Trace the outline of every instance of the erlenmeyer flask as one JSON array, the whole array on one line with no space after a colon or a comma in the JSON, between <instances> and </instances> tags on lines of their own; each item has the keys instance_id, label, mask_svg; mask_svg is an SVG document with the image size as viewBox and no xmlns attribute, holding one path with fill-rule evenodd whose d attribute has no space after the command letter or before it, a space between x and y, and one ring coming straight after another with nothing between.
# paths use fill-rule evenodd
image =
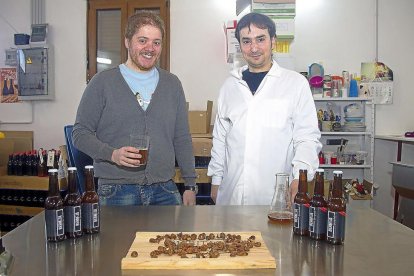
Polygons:
<instances>
[{"instance_id":1,"label":"erlenmeyer flask","mask_svg":"<svg viewBox=\"0 0 414 276\"><path fill-rule=\"evenodd\" d=\"M271 205L268 214L268 218L273 221L281 223L288 223L292 222L293 214L292 209L292 205L289 186L289 175L284 173L276 173L276 180L275 189Z\"/></svg>"}]
</instances>

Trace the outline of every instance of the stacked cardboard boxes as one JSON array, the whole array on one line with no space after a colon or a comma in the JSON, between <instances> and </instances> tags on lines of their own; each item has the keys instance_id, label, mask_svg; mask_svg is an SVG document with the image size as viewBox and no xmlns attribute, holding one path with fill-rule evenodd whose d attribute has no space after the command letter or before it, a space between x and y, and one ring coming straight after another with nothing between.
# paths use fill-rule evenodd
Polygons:
<instances>
[{"instance_id":1,"label":"stacked cardboard boxes","mask_svg":"<svg viewBox=\"0 0 414 276\"><path fill-rule=\"evenodd\" d=\"M211 177L207 176L207 168L211 158L212 140L212 132L211 121L213 102L208 100L207 105L207 109L203 111L189 111L189 126L192 137L193 152L195 159L196 172L197 176L196 182L199 187L199 192L197 196L197 204L212 204L212 201L210 197L211 181ZM184 188L182 183L184 183L179 168L176 168L176 173L174 180L178 186L182 192Z\"/></svg>"}]
</instances>

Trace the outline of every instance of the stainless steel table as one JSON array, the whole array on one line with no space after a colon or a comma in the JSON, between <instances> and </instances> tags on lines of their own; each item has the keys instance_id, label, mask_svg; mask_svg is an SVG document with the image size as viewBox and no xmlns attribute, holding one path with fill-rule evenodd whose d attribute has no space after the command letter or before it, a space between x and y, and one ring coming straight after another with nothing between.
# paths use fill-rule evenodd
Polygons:
<instances>
[{"instance_id":1,"label":"stainless steel table","mask_svg":"<svg viewBox=\"0 0 414 276\"><path fill-rule=\"evenodd\" d=\"M76 240L67 240L58 244L45 242L44 213L41 213L4 236L3 244L13 255L15 259L11 275L198 275L349 275L410 275L414 269L414 231L371 209L365 208L348 210L347 216L345 246L335 246L292 235L291 225L271 224L266 217L267 207L257 206L212 206L178 207L152 206L148 207L101 207L101 232L96 235L88 235ZM202 232L215 231L261 231L266 244L276 260L277 266L276 270L186 270L128 271L121 273L121 260L126 254L134 239L136 231L198 231Z\"/></svg>"}]
</instances>

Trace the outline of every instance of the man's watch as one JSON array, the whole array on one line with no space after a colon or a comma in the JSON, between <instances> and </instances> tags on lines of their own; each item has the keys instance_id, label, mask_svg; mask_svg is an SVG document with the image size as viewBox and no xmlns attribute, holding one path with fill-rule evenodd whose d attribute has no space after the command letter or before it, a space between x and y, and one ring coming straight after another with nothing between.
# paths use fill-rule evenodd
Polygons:
<instances>
[{"instance_id":1,"label":"man's watch","mask_svg":"<svg viewBox=\"0 0 414 276\"><path fill-rule=\"evenodd\" d=\"M194 186L185 186L185 190L189 190L195 192L195 194L198 194L198 186L196 185L192 185Z\"/></svg>"}]
</instances>

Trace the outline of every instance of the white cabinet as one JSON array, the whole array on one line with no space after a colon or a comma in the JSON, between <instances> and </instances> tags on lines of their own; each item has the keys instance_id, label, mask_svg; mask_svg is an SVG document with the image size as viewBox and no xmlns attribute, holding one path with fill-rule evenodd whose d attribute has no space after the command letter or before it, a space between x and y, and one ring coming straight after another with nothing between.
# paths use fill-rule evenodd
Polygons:
<instances>
[{"instance_id":1,"label":"white cabinet","mask_svg":"<svg viewBox=\"0 0 414 276\"><path fill-rule=\"evenodd\" d=\"M375 106L371 98L330 98L326 97L324 98L315 98L315 104L320 116L321 111L325 113L325 118L329 121L322 121L321 128L321 142L323 145L322 152L327 154L329 158L330 153L336 154L337 159L328 158L326 163L319 166L325 169L325 174L328 179L333 179L333 170L342 170L344 174L342 178L347 179L357 178L361 181L364 179L372 183L373 181L374 140L375 112ZM341 125L340 130L334 127L335 131L330 128L329 120L333 116ZM339 142L343 143L347 141L341 155L338 151L340 147ZM359 158L364 155L363 161Z\"/></svg>"}]
</instances>

